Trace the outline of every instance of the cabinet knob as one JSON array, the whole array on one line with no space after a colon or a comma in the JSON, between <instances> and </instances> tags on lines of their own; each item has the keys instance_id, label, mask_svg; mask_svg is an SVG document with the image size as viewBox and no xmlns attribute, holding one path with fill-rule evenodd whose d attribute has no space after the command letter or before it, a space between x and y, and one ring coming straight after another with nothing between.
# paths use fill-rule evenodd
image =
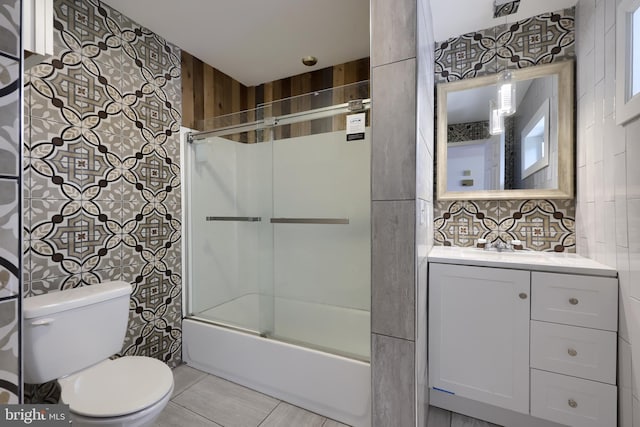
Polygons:
<instances>
[{"instance_id":1,"label":"cabinet knob","mask_svg":"<svg viewBox=\"0 0 640 427\"><path fill-rule=\"evenodd\" d=\"M571 348L569 348L568 351L567 351L569 355L573 357L577 356L577 351L575 349Z\"/></svg>"},{"instance_id":2,"label":"cabinet knob","mask_svg":"<svg viewBox=\"0 0 640 427\"><path fill-rule=\"evenodd\" d=\"M569 399L568 401L568 405L572 408L576 408L578 406L577 402L573 399Z\"/></svg>"},{"instance_id":3,"label":"cabinet knob","mask_svg":"<svg viewBox=\"0 0 640 427\"><path fill-rule=\"evenodd\" d=\"M577 298L570 298L569 301L570 304L573 305L577 305L579 302Z\"/></svg>"},{"instance_id":4,"label":"cabinet knob","mask_svg":"<svg viewBox=\"0 0 640 427\"><path fill-rule=\"evenodd\" d=\"M522 299L527 299L528 295L527 294L523 292L524 293L520 293L519 296Z\"/></svg>"}]
</instances>

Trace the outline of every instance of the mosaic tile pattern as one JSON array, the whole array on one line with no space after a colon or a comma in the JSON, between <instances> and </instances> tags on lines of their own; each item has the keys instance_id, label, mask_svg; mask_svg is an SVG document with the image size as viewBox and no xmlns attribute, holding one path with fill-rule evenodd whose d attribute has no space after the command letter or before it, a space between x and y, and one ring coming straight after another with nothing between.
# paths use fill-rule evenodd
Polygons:
<instances>
[{"instance_id":1,"label":"mosaic tile pattern","mask_svg":"<svg viewBox=\"0 0 640 427\"><path fill-rule=\"evenodd\" d=\"M436 43L435 54L435 83L465 79L495 73L506 68L520 68L572 58L575 54L575 7L554 12L542 14L508 25L503 25L463 35Z\"/></svg>"},{"instance_id":2,"label":"mosaic tile pattern","mask_svg":"<svg viewBox=\"0 0 640 427\"><path fill-rule=\"evenodd\" d=\"M25 151L25 280L24 296L29 296L112 280L124 280L133 284L129 328L121 354L152 356L175 366L181 361L181 298L182 286L180 252L181 239L179 131L181 120L180 49L96 0L54 0L55 56L30 69L25 89L28 99L27 118L29 125ZM30 394L48 397L54 391L45 387Z\"/></svg>"},{"instance_id":3,"label":"mosaic tile pattern","mask_svg":"<svg viewBox=\"0 0 640 427\"><path fill-rule=\"evenodd\" d=\"M20 86L19 80L20 66L19 61L2 56L0 56L0 176L18 176L19 151L20 113L20 94L19 90Z\"/></svg>"},{"instance_id":4,"label":"mosaic tile pattern","mask_svg":"<svg viewBox=\"0 0 640 427\"><path fill-rule=\"evenodd\" d=\"M24 403L27 404L31 403L36 404L56 404L60 402L61 390L59 383L55 380L41 385L31 384L25 384L24 391Z\"/></svg>"},{"instance_id":5,"label":"mosaic tile pattern","mask_svg":"<svg viewBox=\"0 0 640 427\"><path fill-rule=\"evenodd\" d=\"M515 0L498 6L494 4L494 12L493 17L496 18L502 17L517 13L520 4L520 0Z\"/></svg>"},{"instance_id":6,"label":"mosaic tile pattern","mask_svg":"<svg viewBox=\"0 0 640 427\"><path fill-rule=\"evenodd\" d=\"M565 60L575 56L575 7L555 12L543 14L513 23L459 36L437 44L435 50L435 81L440 83L496 73L506 68L522 68L535 65ZM522 241L525 249L546 251L575 252L575 200L519 200L494 202L484 201L468 201L462 202L440 201L434 205L434 239L436 244L451 246L473 246L478 238L507 242L517 239ZM505 188L512 188L514 180L512 167L506 167ZM505 148L506 161L509 165L514 162L514 147L508 144ZM514 123L505 119L505 131L509 134L514 133Z\"/></svg>"},{"instance_id":7,"label":"mosaic tile pattern","mask_svg":"<svg viewBox=\"0 0 640 427\"><path fill-rule=\"evenodd\" d=\"M458 142L476 140L486 139L490 137L489 128L489 121L487 121L453 124L448 125L448 135L447 142Z\"/></svg>"},{"instance_id":8,"label":"mosaic tile pattern","mask_svg":"<svg viewBox=\"0 0 640 427\"><path fill-rule=\"evenodd\" d=\"M20 230L19 199L18 201L19 192L18 181L13 179L0 179L0 298L4 298L19 295L20 261L20 253L21 253L19 236Z\"/></svg>"},{"instance_id":9,"label":"mosaic tile pattern","mask_svg":"<svg viewBox=\"0 0 640 427\"><path fill-rule=\"evenodd\" d=\"M21 1L15 0L3 0L0 4L0 51L15 58L19 58L20 56L19 48L20 44L20 32L21 34L20 24L21 20L20 15Z\"/></svg>"},{"instance_id":10,"label":"mosaic tile pattern","mask_svg":"<svg viewBox=\"0 0 640 427\"><path fill-rule=\"evenodd\" d=\"M507 243L515 239L521 240L525 250L565 252L575 252L575 207L572 200L527 200L523 201L471 201L437 202L435 208L437 215L434 221L434 239L436 244L447 246L474 246L478 238L484 238L491 242L501 241Z\"/></svg>"},{"instance_id":11,"label":"mosaic tile pattern","mask_svg":"<svg viewBox=\"0 0 640 427\"><path fill-rule=\"evenodd\" d=\"M20 314L18 301L21 293L21 246L20 232L22 228L22 216L20 211L21 153L21 117L22 103L20 90L22 83L20 74L22 55L20 48L21 26L21 0L3 0L0 4L0 404L13 404L22 403L22 384L20 368L21 364L19 354L21 338L19 327Z\"/></svg>"},{"instance_id":12,"label":"mosaic tile pattern","mask_svg":"<svg viewBox=\"0 0 640 427\"><path fill-rule=\"evenodd\" d=\"M506 68L523 68L539 64L543 64L573 57L575 53L575 7L562 11L535 16L510 25L507 29L496 34L497 58L503 60Z\"/></svg>"},{"instance_id":13,"label":"mosaic tile pattern","mask_svg":"<svg viewBox=\"0 0 640 427\"><path fill-rule=\"evenodd\" d=\"M18 326L19 322L18 303L17 298L11 298L11 299L0 302L0 331L2 331L0 338L0 404L5 404L9 403L14 404L21 403L19 386L20 382L20 376L18 359L19 355L19 333Z\"/></svg>"}]
</instances>

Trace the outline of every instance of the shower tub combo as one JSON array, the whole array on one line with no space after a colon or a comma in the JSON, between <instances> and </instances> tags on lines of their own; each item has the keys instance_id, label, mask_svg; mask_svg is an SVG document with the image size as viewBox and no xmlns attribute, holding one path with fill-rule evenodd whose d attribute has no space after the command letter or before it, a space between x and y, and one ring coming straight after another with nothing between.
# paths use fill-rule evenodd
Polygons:
<instances>
[{"instance_id":1,"label":"shower tub combo","mask_svg":"<svg viewBox=\"0 0 640 427\"><path fill-rule=\"evenodd\" d=\"M370 426L370 392L370 136L368 126L360 139L347 141L344 126L346 114L368 114L368 98L356 109L340 100L368 97L368 81L271 103L250 111L223 117L205 124L206 132L190 133L184 148L186 199L186 310L183 325L183 358L187 364L353 426Z\"/></svg>"}]
</instances>

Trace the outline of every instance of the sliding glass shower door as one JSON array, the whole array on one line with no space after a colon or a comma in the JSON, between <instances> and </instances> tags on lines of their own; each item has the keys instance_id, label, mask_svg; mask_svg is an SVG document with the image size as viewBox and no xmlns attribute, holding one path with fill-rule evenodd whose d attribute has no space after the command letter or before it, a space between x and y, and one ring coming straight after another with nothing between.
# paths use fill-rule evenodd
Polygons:
<instances>
[{"instance_id":1,"label":"sliding glass shower door","mask_svg":"<svg viewBox=\"0 0 640 427\"><path fill-rule=\"evenodd\" d=\"M189 250L190 312L204 318L224 325L262 334L267 333L272 323L272 308L259 299L272 294L272 255L273 237L270 223L272 199L272 181L271 142L251 145L240 143L226 136L217 136L189 146L189 205L188 238Z\"/></svg>"},{"instance_id":2,"label":"sliding glass shower door","mask_svg":"<svg viewBox=\"0 0 640 427\"><path fill-rule=\"evenodd\" d=\"M347 106L336 108L330 104L338 97L365 91L368 86L367 82L358 87L317 93L269 104L254 113L255 121L233 119L221 130L195 141L187 147L188 191L189 313L194 318L252 332L263 336L364 360L369 359L370 263L370 138L368 127L360 139L347 141L344 127Z\"/></svg>"}]
</instances>

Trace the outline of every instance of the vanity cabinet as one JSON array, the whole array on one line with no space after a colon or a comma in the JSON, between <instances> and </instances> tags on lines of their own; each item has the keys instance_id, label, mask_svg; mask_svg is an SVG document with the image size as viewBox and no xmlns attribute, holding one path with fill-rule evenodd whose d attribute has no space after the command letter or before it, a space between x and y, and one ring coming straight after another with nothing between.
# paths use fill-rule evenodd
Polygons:
<instances>
[{"instance_id":1,"label":"vanity cabinet","mask_svg":"<svg viewBox=\"0 0 640 427\"><path fill-rule=\"evenodd\" d=\"M531 329L531 415L572 426L589 427L616 426L617 409L616 365L617 361L618 284L615 278L536 272L532 272L531 281L532 288Z\"/></svg>"},{"instance_id":2,"label":"vanity cabinet","mask_svg":"<svg viewBox=\"0 0 640 427\"><path fill-rule=\"evenodd\" d=\"M529 413L529 351L530 293L529 272L514 270L440 264L431 264L430 271L429 349L430 379L432 387L446 392L524 413Z\"/></svg>"},{"instance_id":3,"label":"vanity cabinet","mask_svg":"<svg viewBox=\"0 0 640 427\"><path fill-rule=\"evenodd\" d=\"M527 265L515 256L505 256L503 265L494 259L491 266L474 265L467 254L464 259L453 262L430 261L429 268L429 383L434 405L502 425L600 427L617 425L617 389L616 384L618 297L618 285L615 272L602 265L602 270L558 267L564 259L559 257ZM595 263L584 261L584 265L591 266Z\"/></svg>"}]
</instances>

